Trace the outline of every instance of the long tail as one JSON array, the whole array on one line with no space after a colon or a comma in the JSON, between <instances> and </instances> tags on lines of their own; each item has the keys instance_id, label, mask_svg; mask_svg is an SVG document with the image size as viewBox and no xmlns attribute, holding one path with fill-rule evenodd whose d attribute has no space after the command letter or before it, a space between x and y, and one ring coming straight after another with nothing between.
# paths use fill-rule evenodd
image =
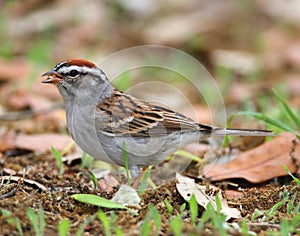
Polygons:
<instances>
[{"instance_id":1,"label":"long tail","mask_svg":"<svg viewBox=\"0 0 300 236\"><path fill-rule=\"evenodd\" d=\"M215 128L212 130L212 134L214 135L223 136L227 135L230 136L275 136L277 135L273 133L273 131L268 130L264 130L246 129L229 129Z\"/></svg>"}]
</instances>

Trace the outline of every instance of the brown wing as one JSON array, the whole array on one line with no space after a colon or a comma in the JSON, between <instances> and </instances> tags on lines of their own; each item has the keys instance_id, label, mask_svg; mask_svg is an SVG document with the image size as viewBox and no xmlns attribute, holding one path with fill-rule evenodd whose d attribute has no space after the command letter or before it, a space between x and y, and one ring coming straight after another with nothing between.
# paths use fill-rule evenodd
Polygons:
<instances>
[{"instance_id":1,"label":"brown wing","mask_svg":"<svg viewBox=\"0 0 300 236\"><path fill-rule=\"evenodd\" d=\"M115 90L109 98L104 99L102 103L97 106L97 115L101 120L99 125L100 129L108 133L115 135L147 136L150 134L159 136L169 134L175 132L180 132L190 130L201 130L210 132L212 127L199 124L188 118L183 115L162 107L152 105L146 102L142 101L122 92Z\"/></svg>"}]
</instances>

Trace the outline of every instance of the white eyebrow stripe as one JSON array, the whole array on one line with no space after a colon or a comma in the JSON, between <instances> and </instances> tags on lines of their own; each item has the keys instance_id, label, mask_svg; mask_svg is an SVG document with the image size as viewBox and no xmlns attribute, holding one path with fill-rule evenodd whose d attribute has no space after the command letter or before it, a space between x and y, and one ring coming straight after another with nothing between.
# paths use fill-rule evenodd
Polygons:
<instances>
[{"instance_id":1,"label":"white eyebrow stripe","mask_svg":"<svg viewBox=\"0 0 300 236\"><path fill-rule=\"evenodd\" d=\"M56 70L59 68L64 64L66 64L66 62L64 61L62 62L61 62L54 67L53 69Z\"/></svg>"},{"instance_id":2,"label":"white eyebrow stripe","mask_svg":"<svg viewBox=\"0 0 300 236\"><path fill-rule=\"evenodd\" d=\"M62 67L57 71L60 73L64 74L68 74L70 71L75 70L79 71L79 73L96 73L94 72L98 69L94 68L90 68L85 66L79 66L74 65L70 66L66 66Z\"/></svg>"}]
</instances>

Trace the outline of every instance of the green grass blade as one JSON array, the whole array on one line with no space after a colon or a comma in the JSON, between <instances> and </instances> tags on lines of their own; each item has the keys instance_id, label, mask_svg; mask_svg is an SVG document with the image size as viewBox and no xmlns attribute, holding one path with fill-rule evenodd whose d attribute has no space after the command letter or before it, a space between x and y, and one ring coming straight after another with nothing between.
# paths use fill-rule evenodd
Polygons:
<instances>
[{"instance_id":1,"label":"green grass blade","mask_svg":"<svg viewBox=\"0 0 300 236\"><path fill-rule=\"evenodd\" d=\"M269 117L257 112L253 112L245 111L243 112L238 112L234 115L240 115L251 116L257 119L265 122L272 125L277 127L283 130L288 131L294 133L295 133L295 130L289 126L280 121Z\"/></svg>"},{"instance_id":2,"label":"green grass blade","mask_svg":"<svg viewBox=\"0 0 300 236\"><path fill-rule=\"evenodd\" d=\"M12 212L5 209L1 209L1 214L6 217L11 216L12 213L10 213Z\"/></svg>"},{"instance_id":3,"label":"green grass blade","mask_svg":"<svg viewBox=\"0 0 300 236\"><path fill-rule=\"evenodd\" d=\"M20 236L23 236L23 232L20 219L16 217L14 219L16 227L17 230Z\"/></svg>"},{"instance_id":4,"label":"green grass blade","mask_svg":"<svg viewBox=\"0 0 300 236\"><path fill-rule=\"evenodd\" d=\"M289 223L287 219L283 218L282 220L281 218L280 225L280 235L291 235L290 232L290 227Z\"/></svg>"},{"instance_id":5,"label":"green grass blade","mask_svg":"<svg viewBox=\"0 0 300 236\"><path fill-rule=\"evenodd\" d=\"M139 195L143 193L148 187L148 179L150 179L150 168L149 166L143 174L141 178L140 182L138 186L138 193Z\"/></svg>"},{"instance_id":6,"label":"green grass blade","mask_svg":"<svg viewBox=\"0 0 300 236\"><path fill-rule=\"evenodd\" d=\"M20 220L18 217L11 217L11 212L5 209L1 209L0 211L3 216L6 217L6 222L11 225L14 225L16 228L20 236L24 235L23 234L23 233Z\"/></svg>"},{"instance_id":7,"label":"green grass blade","mask_svg":"<svg viewBox=\"0 0 300 236\"><path fill-rule=\"evenodd\" d=\"M113 209L126 209L128 208L124 206L113 202L109 200L93 194L75 194L71 196L76 200L83 203L94 205L101 207Z\"/></svg>"},{"instance_id":8,"label":"green grass blade","mask_svg":"<svg viewBox=\"0 0 300 236\"><path fill-rule=\"evenodd\" d=\"M93 183L93 187L95 191L98 187L98 182L96 177L94 173L90 170L89 171L89 175Z\"/></svg>"},{"instance_id":9,"label":"green grass blade","mask_svg":"<svg viewBox=\"0 0 300 236\"><path fill-rule=\"evenodd\" d=\"M93 194L75 194L70 197L72 197L76 200L80 202L97 206L105 208L114 209L124 209L130 212L135 215L137 215L137 213L133 210L129 208L101 197Z\"/></svg>"},{"instance_id":10,"label":"green grass blade","mask_svg":"<svg viewBox=\"0 0 300 236\"><path fill-rule=\"evenodd\" d=\"M56 158L59 171L59 175L62 175L64 172L62 159L62 155L60 154L56 148L52 147L51 146L51 150L55 157Z\"/></svg>"},{"instance_id":11,"label":"green grass blade","mask_svg":"<svg viewBox=\"0 0 300 236\"><path fill-rule=\"evenodd\" d=\"M193 193L189 201L189 202L191 217L191 224L194 225L195 225L196 220L198 216L198 204L196 198L194 194Z\"/></svg>"},{"instance_id":12,"label":"green grass blade","mask_svg":"<svg viewBox=\"0 0 300 236\"><path fill-rule=\"evenodd\" d=\"M182 234L183 222L180 216L181 215L177 215L177 216L170 220L170 229L173 234L173 235L178 236L184 235Z\"/></svg>"},{"instance_id":13,"label":"green grass blade","mask_svg":"<svg viewBox=\"0 0 300 236\"><path fill-rule=\"evenodd\" d=\"M221 200L218 193L217 195L216 193L216 202L217 214L220 214L221 213L222 205Z\"/></svg>"},{"instance_id":14,"label":"green grass blade","mask_svg":"<svg viewBox=\"0 0 300 236\"><path fill-rule=\"evenodd\" d=\"M90 216L86 218L85 218L83 223L81 224L80 225L78 229L75 234L75 236L80 236L84 235L84 231L87 225L89 225L95 218L95 216Z\"/></svg>"},{"instance_id":15,"label":"green grass blade","mask_svg":"<svg viewBox=\"0 0 300 236\"><path fill-rule=\"evenodd\" d=\"M44 233L46 226L45 216L43 208L40 205L38 212L38 217L40 232L41 235L44 235Z\"/></svg>"},{"instance_id":16,"label":"green grass blade","mask_svg":"<svg viewBox=\"0 0 300 236\"><path fill-rule=\"evenodd\" d=\"M296 196L297 198L297 193L296 193L292 196L291 200L288 201L287 206L287 213L290 214L292 213L293 208L295 204Z\"/></svg>"},{"instance_id":17,"label":"green grass blade","mask_svg":"<svg viewBox=\"0 0 300 236\"><path fill-rule=\"evenodd\" d=\"M300 120L298 116L292 111L290 107L287 103L284 98L279 95L275 89L273 89L273 91L275 95L278 99L279 100L288 116L296 126L299 131L300 129Z\"/></svg>"},{"instance_id":18,"label":"green grass blade","mask_svg":"<svg viewBox=\"0 0 300 236\"><path fill-rule=\"evenodd\" d=\"M184 214L183 213L186 208L186 203L184 203L181 205L179 211L180 209L180 214Z\"/></svg>"},{"instance_id":19,"label":"green grass blade","mask_svg":"<svg viewBox=\"0 0 300 236\"><path fill-rule=\"evenodd\" d=\"M140 228L140 232L142 236L150 236L151 234L150 220L151 219L148 218L144 219L144 220Z\"/></svg>"},{"instance_id":20,"label":"green grass blade","mask_svg":"<svg viewBox=\"0 0 300 236\"><path fill-rule=\"evenodd\" d=\"M166 197L164 200L164 203L166 207L169 214L171 215L173 211L173 207L170 203Z\"/></svg>"},{"instance_id":21,"label":"green grass blade","mask_svg":"<svg viewBox=\"0 0 300 236\"><path fill-rule=\"evenodd\" d=\"M181 149L176 151L171 155L177 155L182 156L186 158L190 159L197 162L201 164L202 162L203 164L203 159L197 156L192 153L191 153Z\"/></svg>"},{"instance_id":22,"label":"green grass blade","mask_svg":"<svg viewBox=\"0 0 300 236\"><path fill-rule=\"evenodd\" d=\"M126 173L128 184L130 187L130 173L128 163L128 159L126 145L125 140L123 143L123 154L125 167Z\"/></svg>"},{"instance_id":23,"label":"green grass blade","mask_svg":"<svg viewBox=\"0 0 300 236\"><path fill-rule=\"evenodd\" d=\"M29 208L28 208L26 212L26 214L28 217L32 225L36 236L43 236L45 227L45 223L43 219L41 218L44 218L43 211L44 210L39 210L37 214L33 209Z\"/></svg>"},{"instance_id":24,"label":"green grass blade","mask_svg":"<svg viewBox=\"0 0 300 236\"><path fill-rule=\"evenodd\" d=\"M286 165L282 164L281 165L286 172L291 176L298 186L300 186L300 180L292 174L289 170Z\"/></svg>"},{"instance_id":25,"label":"green grass blade","mask_svg":"<svg viewBox=\"0 0 300 236\"><path fill-rule=\"evenodd\" d=\"M59 222L58 229L58 235L61 236L68 236L70 228L70 221L67 219L63 219Z\"/></svg>"},{"instance_id":26,"label":"green grass blade","mask_svg":"<svg viewBox=\"0 0 300 236\"><path fill-rule=\"evenodd\" d=\"M106 236L111 236L110 224L110 220L109 219L104 212L100 210L98 213L98 217L99 219L102 223L104 230Z\"/></svg>"},{"instance_id":27,"label":"green grass blade","mask_svg":"<svg viewBox=\"0 0 300 236\"><path fill-rule=\"evenodd\" d=\"M159 230L160 232L162 222L161 221L161 216L157 209L152 205L150 209L150 210L152 213L152 215L155 227L155 235L159 235Z\"/></svg>"},{"instance_id":28,"label":"green grass blade","mask_svg":"<svg viewBox=\"0 0 300 236\"><path fill-rule=\"evenodd\" d=\"M30 221L33 227L35 233L37 236L39 231L38 226L38 217L36 213L30 208L28 208L26 212L26 214Z\"/></svg>"},{"instance_id":29,"label":"green grass blade","mask_svg":"<svg viewBox=\"0 0 300 236\"><path fill-rule=\"evenodd\" d=\"M273 207L268 210L266 214L262 219L261 221L264 222L270 221L268 220L271 219L276 213L279 207L283 206L287 202L289 197L289 193L287 191L283 193L285 194L284 195L282 199L274 205L273 206Z\"/></svg>"}]
</instances>

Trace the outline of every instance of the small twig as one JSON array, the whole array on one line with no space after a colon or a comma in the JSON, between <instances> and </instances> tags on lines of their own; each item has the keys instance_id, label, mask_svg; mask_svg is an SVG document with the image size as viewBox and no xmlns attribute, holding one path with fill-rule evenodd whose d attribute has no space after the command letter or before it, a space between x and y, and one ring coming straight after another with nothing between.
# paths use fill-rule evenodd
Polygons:
<instances>
[{"instance_id":1,"label":"small twig","mask_svg":"<svg viewBox=\"0 0 300 236\"><path fill-rule=\"evenodd\" d=\"M0 200L4 200L3 199L11 197L15 195L16 189L15 187L14 189L13 189L9 192L0 196Z\"/></svg>"},{"instance_id":2,"label":"small twig","mask_svg":"<svg viewBox=\"0 0 300 236\"><path fill-rule=\"evenodd\" d=\"M280 229L280 225L278 224L272 224L265 222L267 223L261 222L263 223L254 223L248 222L250 223L246 223L251 227L267 228L271 227L273 228Z\"/></svg>"},{"instance_id":3,"label":"small twig","mask_svg":"<svg viewBox=\"0 0 300 236\"><path fill-rule=\"evenodd\" d=\"M4 121L21 120L31 118L38 115L45 114L46 114L53 111L54 110L58 109L63 108L63 103L59 102L57 104L56 102L53 106L41 109L35 110L28 110L17 112L8 112L0 115L0 121Z\"/></svg>"},{"instance_id":4,"label":"small twig","mask_svg":"<svg viewBox=\"0 0 300 236\"><path fill-rule=\"evenodd\" d=\"M8 180L17 182L22 181L27 184L29 185L33 185L37 187L39 189L43 191L47 192L48 190L43 184L39 183L36 181L17 176L0 176L0 180Z\"/></svg>"}]
</instances>

